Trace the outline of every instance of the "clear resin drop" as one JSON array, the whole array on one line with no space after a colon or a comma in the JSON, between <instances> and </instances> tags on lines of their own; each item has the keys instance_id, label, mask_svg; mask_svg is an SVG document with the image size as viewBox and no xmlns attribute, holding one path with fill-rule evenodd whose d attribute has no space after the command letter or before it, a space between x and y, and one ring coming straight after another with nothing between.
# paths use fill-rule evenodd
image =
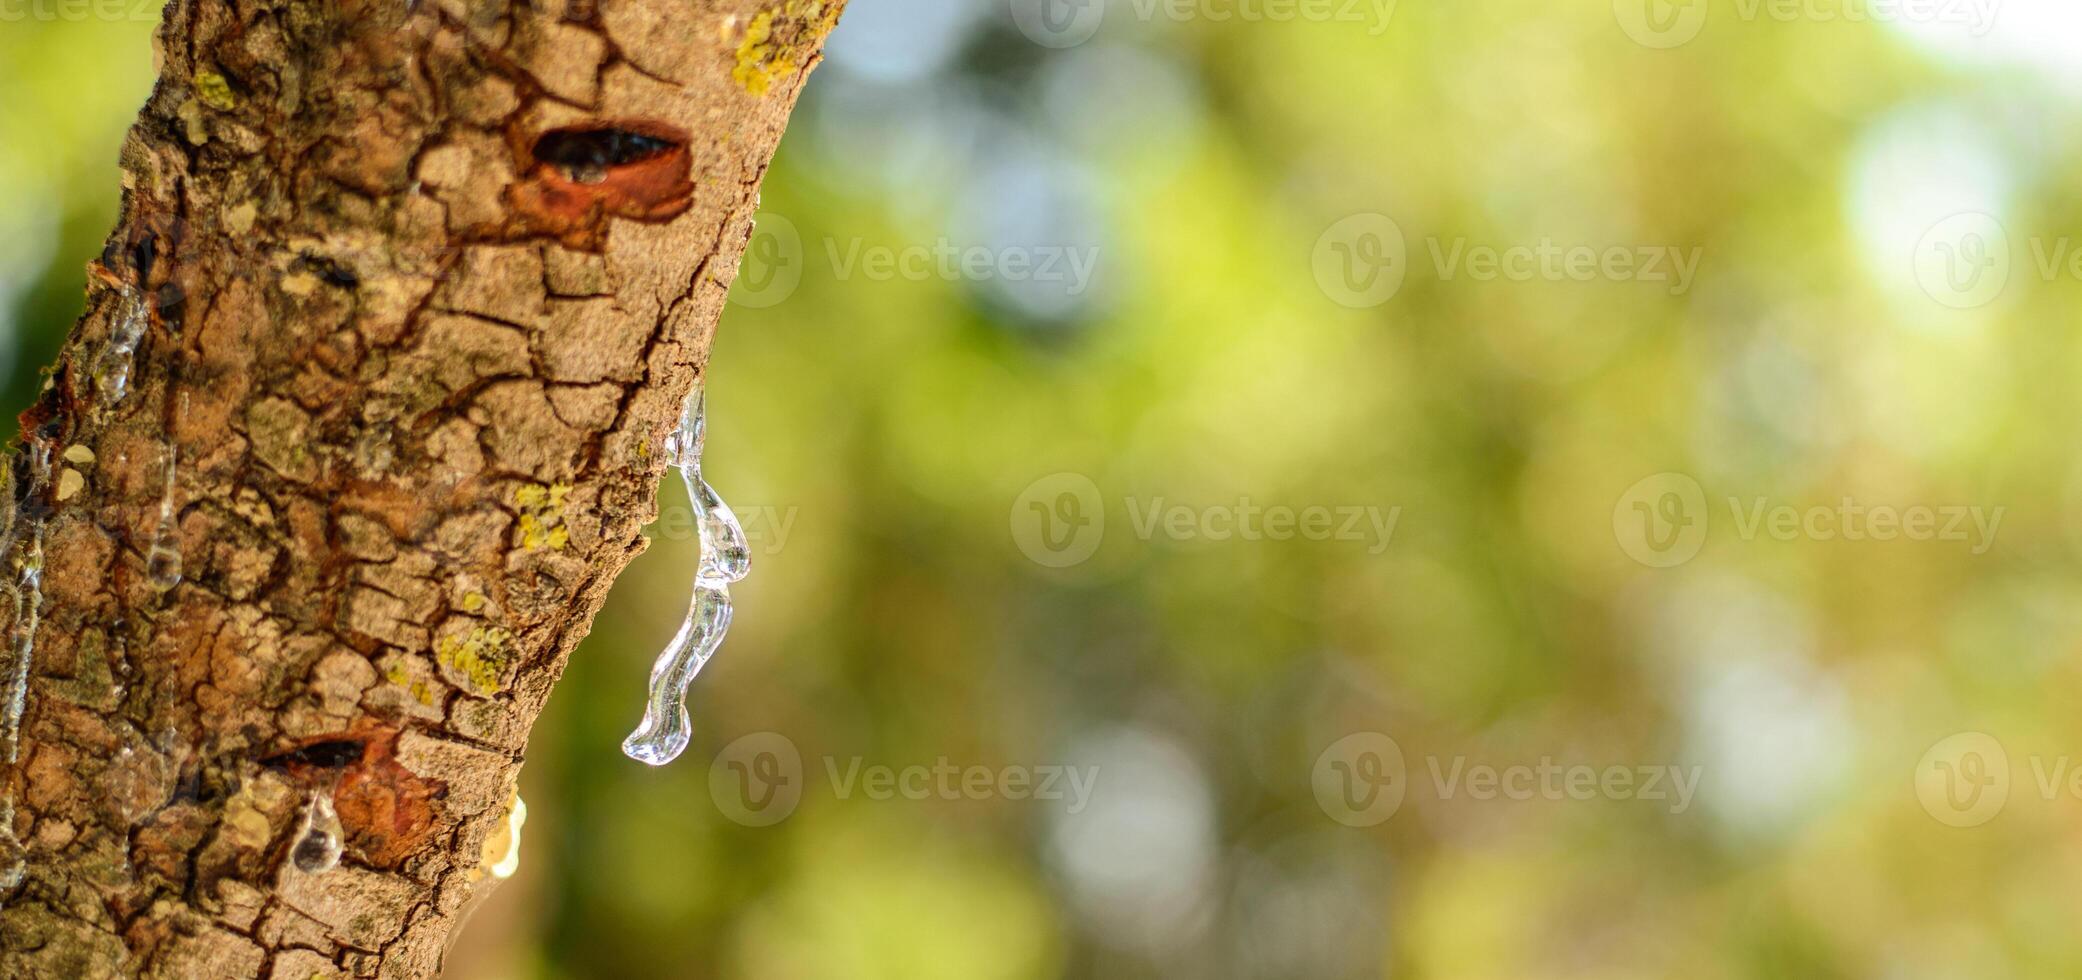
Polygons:
<instances>
[{"instance_id":1,"label":"clear resin drop","mask_svg":"<svg viewBox=\"0 0 2082 980\"><path fill-rule=\"evenodd\" d=\"M342 827L328 792L316 791L310 797L291 852L291 858L296 867L303 872L315 874L327 872L338 866L344 847Z\"/></svg>"},{"instance_id":2,"label":"clear resin drop","mask_svg":"<svg viewBox=\"0 0 2082 980\"><path fill-rule=\"evenodd\" d=\"M165 482L157 523L146 555L146 571L148 582L156 591L165 592L179 584L183 576L183 560L179 548L175 498L176 460L175 452L170 445L166 451Z\"/></svg>"},{"instance_id":3,"label":"clear resin drop","mask_svg":"<svg viewBox=\"0 0 2082 980\"><path fill-rule=\"evenodd\" d=\"M120 403L127 394L136 350L146 331L149 320L144 303L135 288L124 287L116 314L111 320L110 337L93 362L90 373L104 409Z\"/></svg>"},{"instance_id":4,"label":"clear resin drop","mask_svg":"<svg viewBox=\"0 0 2082 980\"><path fill-rule=\"evenodd\" d=\"M749 571L750 549L736 516L702 477L701 458L705 440L705 398L699 387L688 397L678 428L668 440L666 453L684 480L700 537L700 554L689 612L672 640L653 665L643 724L623 742L623 752L633 759L656 767L670 762L684 750L691 738L691 723L686 707L687 691L695 677L720 646L733 615L728 585L744 578Z\"/></svg>"}]
</instances>

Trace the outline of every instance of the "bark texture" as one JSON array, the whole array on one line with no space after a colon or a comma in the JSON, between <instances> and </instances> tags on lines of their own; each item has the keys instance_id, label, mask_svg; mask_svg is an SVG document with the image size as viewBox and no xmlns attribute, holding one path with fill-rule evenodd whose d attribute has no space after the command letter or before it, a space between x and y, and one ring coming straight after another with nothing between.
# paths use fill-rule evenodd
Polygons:
<instances>
[{"instance_id":1,"label":"bark texture","mask_svg":"<svg viewBox=\"0 0 2082 980\"><path fill-rule=\"evenodd\" d=\"M89 307L23 424L25 442L7 470L0 577L0 977L427 976L437 971L447 935L499 856L528 730L615 577L640 550L665 462L658 448L699 372L752 221L758 183L841 0L173 0L158 41L163 76L123 151L124 216L89 275ZM335 869L292 856L304 826L326 801L337 814L345 853Z\"/></svg>"}]
</instances>

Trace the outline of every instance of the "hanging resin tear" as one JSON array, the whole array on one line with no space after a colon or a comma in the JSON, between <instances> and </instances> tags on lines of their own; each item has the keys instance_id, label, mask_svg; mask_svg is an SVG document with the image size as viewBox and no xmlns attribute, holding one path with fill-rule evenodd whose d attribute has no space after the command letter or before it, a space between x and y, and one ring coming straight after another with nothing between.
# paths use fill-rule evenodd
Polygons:
<instances>
[{"instance_id":1,"label":"hanging resin tear","mask_svg":"<svg viewBox=\"0 0 2082 980\"><path fill-rule=\"evenodd\" d=\"M11 675L4 703L0 703L0 733L5 737L5 763L11 766L19 763L20 729L24 715L34 644L44 598L41 588L45 559L45 521L25 518L27 541L15 539L17 580L0 588L12 613L12 627L7 639ZM50 446L34 441L28 447L30 495L47 493L50 482ZM20 529L11 529L11 536L23 533Z\"/></svg>"},{"instance_id":2,"label":"hanging resin tear","mask_svg":"<svg viewBox=\"0 0 2082 980\"><path fill-rule=\"evenodd\" d=\"M338 867L344 848L344 832L331 798L331 789L312 790L306 803L302 820L291 848L291 858L298 870L312 874L322 874Z\"/></svg>"},{"instance_id":3,"label":"hanging resin tear","mask_svg":"<svg viewBox=\"0 0 2082 980\"><path fill-rule=\"evenodd\" d=\"M745 535L735 515L703 478L700 465L705 439L705 396L699 386L687 398L677 430L667 439L666 455L684 481L699 534L700 551L690 608L678 631L652 668L643 724L623 742L623 750L630 758L656 767L670 762L686 748L692 734L685 700L692 681L721 644L733 614L728 585L744 578L749 570L750 555Z\"/></svg>"}]
</instances>

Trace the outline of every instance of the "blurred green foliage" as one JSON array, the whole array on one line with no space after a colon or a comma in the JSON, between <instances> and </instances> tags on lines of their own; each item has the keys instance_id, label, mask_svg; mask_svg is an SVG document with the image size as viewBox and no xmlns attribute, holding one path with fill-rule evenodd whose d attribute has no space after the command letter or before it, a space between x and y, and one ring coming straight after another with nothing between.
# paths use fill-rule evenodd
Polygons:
<instances>
[{"instance_id":1,"label":"blurred green foliage","mask_svg":"<svg viewBox=\"0 0 2082 980\"><path fill-rule=\"evenodd\" d=\"M1005 4L856 0L767 180L754 291L726 313L712 365L708 475L751 526L756 554L725 649L697 684L695 747L657 772L620 758L649 662L682 613L696 546L679 523L619 583L531 744L522 870L480 909L454 955L460 977L1921 977L2082 975L2082 801L2063 779L2081 736L2077 543L2076 278L2047 266L2077 230L2080 23L2054 0L2002 3L2000 27L1846 19L1869 5L1665 4L1407 3L1369 20L1215 18L1235 6L1114 3L1088 41L1023 31ZM22 407L80 305L80 271L114 216L118 138L150 83L149 23L15 19L0 24L0 298L10 406ZM881 800L847 773L941 763L990 771L1098 767L1083 803L939 789ZM1605 274L1483 278L1447 257L1543 245L1698 255L1686 286ZM1555 765L1697 773L1689 805L1622 792L1485 799L1448 775ZM1956 213L1986 214L2010 243L2000 294L1964 301L1931 275L1929 234ZM1356 309L1322 263L1380 243L1334 238L1340 221L1389 216L1404 243L1394 296ZM1370 827L1335 820L1380 760L1333 748L1370 731L1400 746L1402 807ZM1969 507L1989 533L1854 540L1848 509ZM774 732L800 757L782 823L741 823L761 757L731 748ZM1254 506L1395 520L1281 539L1217 538ZM1017 250L1095 259L1090 283L1015 281L1003 260ZM902 255L982 246L999 275L904 273ZM2007 773L2008 804L1978 826L1931 789L1992 792ZM1083 519L1105 533L1087 560L1055 562L1049 536ZM1948 754L1939 741L1962 731L1994 735L2008 759ZM1691 521L1704 531L1688 561L1653 545ZM1096 497L1029 492L1051 474L1075 474ZM1747 521L1781 506L1805 523L1784 535ZM1642 33L1702 12L1696 38Z\"/></svg>"}]
</instances>

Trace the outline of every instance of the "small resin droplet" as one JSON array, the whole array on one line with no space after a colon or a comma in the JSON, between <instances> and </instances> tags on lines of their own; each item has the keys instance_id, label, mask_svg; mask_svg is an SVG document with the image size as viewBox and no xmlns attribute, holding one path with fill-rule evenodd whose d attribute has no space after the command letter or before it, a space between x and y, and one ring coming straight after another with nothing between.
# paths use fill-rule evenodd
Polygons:
<instances>
[{"instance_id":1,"label":"small resin droplet","mask_svg":"<svg viewBox=\"0 0 2082 980\"><path fill-rule=\"evenodd\" d=\"M163 542L155 542L147 556L147 579L156 591L165 592L179 584L183 576L182 560L179 551L171 545Z\"/></svg>"},{"instance_id":2,"label":"small resin droplet","mask_svg":"<svg viewBox=\"0 0 2082 980\"><path fill-rule=\"evenodd\" d=\"M183 560L178 545L178 533L175 498L176 452L170 447L166 450L165 481L158 520L146 557L146 570L148 582L156 591L165 592L179 584L183 576Z\"/></svg>"},{"instance_id":3,"label":"small resin droplet","mask_svg":"<svg viewBox=\"0 0 2082 980\"><path fill-rule=\"evenodd\" d=\"M323 873L338 866L343 850L343 830L328 793L314 792L307 804L291 855L293 863L301 871L314 874Z\"/></svg>"},{"instance_id":4,"label":"small resin droplet","mask_svg":"<svg viewBox=\"0 0 2082 980\"><path fill-rule=\"evenodd\" d=\"M686 708L687 691L695 677L720 646L733 616L728 585L744 578L749 570L749 545L737 518L701 475L701 458L705 440L705 398L698 387L688 398L678 429L667 439L666 453L682 475L697 521L701 550L690 609L677 634L653 666L643 723L621 746L628 757L657 767L676 759L691 739L691 724Z\"/></svg>"},{"instance_id":5,"label":"small resin droplet","mask_svg":"<svg viewBox=\"0 0 2082 980\"><path fill-rule=\"evenodd\" d=\"M39 492L48 485L50 474L50 446L42 442L31 442L27 448L30 465L30 488L32 493Z\"/></svg>"},{"instance_id":6,"label":"small resin droplet","mask_svg":"<svg viewBox=\"0 0 2082 980\"><path fill-rule=\"evenodd\" d=\"M143 301L134 287L124 287L110 330L110 337L92 365L91 375L104 408L121 402L127 393L136 349L143 337L148 323L148 316Z\"/></svg>"}]
</instances>

